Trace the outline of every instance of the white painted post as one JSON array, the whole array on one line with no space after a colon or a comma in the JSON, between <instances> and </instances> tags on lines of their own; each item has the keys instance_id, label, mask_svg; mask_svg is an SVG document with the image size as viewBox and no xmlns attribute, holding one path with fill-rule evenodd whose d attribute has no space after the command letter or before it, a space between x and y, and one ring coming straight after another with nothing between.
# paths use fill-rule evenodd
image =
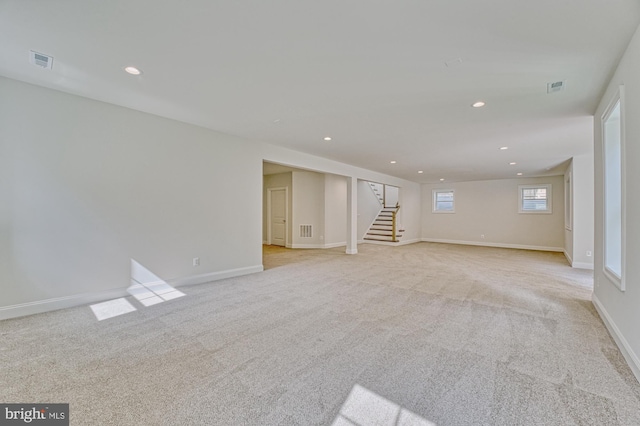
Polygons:
<instances>
[{"instance_id":1,"label":"white painted post","mask_svg":"<svg viewBox=\"0 0 640 426\"><path fill-rule=\"evenodd\" d=\"M357 254L357 177L347 177L347 239L346 254Z\"/></svg>"}]
</instances>

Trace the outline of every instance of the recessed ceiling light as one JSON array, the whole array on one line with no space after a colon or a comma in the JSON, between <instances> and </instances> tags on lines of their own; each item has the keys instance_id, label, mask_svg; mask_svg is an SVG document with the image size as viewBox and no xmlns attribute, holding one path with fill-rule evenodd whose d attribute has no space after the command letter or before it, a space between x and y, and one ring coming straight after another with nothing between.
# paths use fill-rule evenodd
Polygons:
<instances>
[{"instance_id":1,"label":"recessed ceiling light","mask_svg":"<svg viewBox=\"0 0 640 426\"><path fill-rule=\"evenodd\" d=\"M424 172L421 170L416 173L420 174L423 174Z\"/></svg>"},{"instance_id":2,"label":"recessed ceiling light","mask_svg":"<svg viewBox=\"0 0 640 426\"><path fill-rule=\"evenodd\" d=\"M326 136L328 137L324 137L324 140L327 141L331 141L332 139L333 138Z\"/></svg>"},{"instance_id":3,"label":"recessed ceiling light","mask_svg":"<svg viewBox=\"0 0 640 426\"><path fill-rule=\"evenodd\" d=\"M137 68L132 66L128 66L123 69L128 73L134 75L138 75L142 74L141 70L140 70Z\"/></svg>"},{"instance_id":4,"label":"recessed ceiling light","mask_svg":"<svg viewBox=\"0 0 640 426\"><path fill-rule=\"evenodd\" d=\"M516 174L519 176L522 176L524 174L520 172Z\"/></svg>"},{"instance_id":5,"label":"recessed ceiling light","mask_svg":"<svg viewBox=\"0 0 640 426\"><path fill-rule=\"evenodd\" d=\"M392 164L396 164L396 162L397 161L393 160L389 162Z\"/></svg>"},{"instance_id":6,"label":"recessed ceiling light","mask_svg":"<svg viewBox=\"0 0 640 426\"><path fill-rule=\"evenodd\" d=\"M445 180L444 178L441 178L439 179L441 182Z\"/></svg>"},{"instance_id":7,"label":"recessed ceiling light","mask_svg":"<svg viewBox=\"0 0 640 426\"><path fill-rule=\"evenodd\" d=\"M498 148L501 150L506 150L509 148L507 146L503 146L503 147Z\"/></svg>"},{"instance_id":8,"label":"recessed ceiling light","mask_svg":"<svg viewBox=\"0 0 640 426\"><path fill-rule=\"evenodd\" d=\"M481 101L478 101L474 103L473 102L472 107L477 108L479 108L485 106L485 102Z\"/></svg>"},{"instance_id":9,"label":"recessed ceiling light","mask_svg":"<svg viewBox=\"0 0 640 426\"><path fill-rule=\"evenodd\" d=\"M515 165L518 163L514 162L510 162L509 165Z\"/></svg>"}]
</instances>

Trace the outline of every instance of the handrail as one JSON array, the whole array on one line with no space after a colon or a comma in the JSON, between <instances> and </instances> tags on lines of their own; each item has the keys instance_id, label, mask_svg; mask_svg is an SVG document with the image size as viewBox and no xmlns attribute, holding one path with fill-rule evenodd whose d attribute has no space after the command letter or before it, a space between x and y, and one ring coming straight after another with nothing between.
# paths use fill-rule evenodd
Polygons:
<instances>
[{"instance_id":1,"label":"handrail","mask_svg":"<svg viewBox=\"0 0 640 426\"><path fill-rule=\"evenodd\" d=\"M399 203L396 203L396 208L392 213L392 242L397 242L397 233L396 235L397 228L397 224L396 217L397 213L400 208L400 207Z\"/></svg>"}]
</instances>

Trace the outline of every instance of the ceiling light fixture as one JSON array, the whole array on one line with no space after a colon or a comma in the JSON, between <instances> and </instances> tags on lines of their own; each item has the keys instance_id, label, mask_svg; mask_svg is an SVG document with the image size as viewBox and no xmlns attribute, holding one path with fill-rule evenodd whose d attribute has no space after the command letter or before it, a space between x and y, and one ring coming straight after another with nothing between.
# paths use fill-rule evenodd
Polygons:
<instances>
[{"instance_id":1,"label":"ceiling light fixture","mask_svg":"<svg viewBox=\"0 0 640 426\"><path fill-rule=\"evenodd\" d=\"M498 148L501 150L506 150L509 148L507 146L503 146L503 147Z\"/></svg>"},{"instance_id":2,"label":"ceiling light fixture","mask_svg":"<svg viewBox=\"0 0 640 426\"><path fill-rule=\"evenodd\" d=\"M416 173L420 174L423 174L424 172L421 170Z\"/></svg>"},{"instance_id":3,"label":"ceiling light fixture","mask_svg":"<svg viewBox=\"0 0 640 426\"><path fill-rule=\"evenodd\" d=\"M514 162L510 162L509 165L515 165L518 163Z\"/></svg>"},{"instance_id":4,"label":"ceiling light fixture","mask_svg":"<svg viewBox=\"0 0 640 426\"><path fill-rule=\"evenodd\" d=\"M327 141L331 141L332 139L333 138L326 136L328 137L324 137L324 140Z\"/></svg>"},{"instance_id":5,"label":"ceiling light fixture","mask_svg":"<svg viewBox=\"0 0 640 426\"><path fill-rule=\"evenodd\" d=\"M443 178L438 179L442 182L446 179Z\"/></svg>"},{"instance_id":6,"label":"ceiling light fixture","mask_svg":"<svg viewBox=\"0 0 640 426\"><path fill-rule=\"evenodd\" d=\"M393 160L389 162L392 164L396 164L396 162L397 161Z\"/></svg>"},{"instance_id":7,"label":"ceiling light fixture","mask_svg":"<svg viewBox=\"0 0 640 426\"><path fill-rule=\"evenodd\" d=\"M135 67L131 66L128 66L124 68L125 72L126 72L132 75L138 75L142 74L142 71Z\"/></svg>"},{"instance_id":8,"label":"ceiling light fixture","mask_svg":"<svg viewBox=\"0 0 640 426\"><path fill-rule=\"evenodd\" d=\"M477 108L479 108L485 106L485 102L481 101L478 101L474 103L473 102L472 107Z\"/></svg>"},{"instance_id":9,"label":"ceiling light fixture","mask_svg":"<svg viewBox=\"0 0 640 426\"><path fill-rule=\"evenodd\" d=\"M524 174L520 172L516 174L519 176L522 176Z\"/></svg>"}]
</instances>

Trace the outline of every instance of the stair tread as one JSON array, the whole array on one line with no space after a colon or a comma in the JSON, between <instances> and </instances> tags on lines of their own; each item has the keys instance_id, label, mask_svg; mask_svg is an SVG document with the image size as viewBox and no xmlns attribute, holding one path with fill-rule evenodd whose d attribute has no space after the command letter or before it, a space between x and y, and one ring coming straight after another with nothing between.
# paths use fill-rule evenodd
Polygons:
<instances>
[{"instance_id":1,"label":"stair tread","mask_svg":"<svg viewBox=\"0 0 640 426\"><path fill-rule=\"evenodd\" d=\"M389 242L398 242L397 239L394 241L390 238L381 238L369 237L365 237L364 240L378 241Z\"/></svg>"}]
</instances>

